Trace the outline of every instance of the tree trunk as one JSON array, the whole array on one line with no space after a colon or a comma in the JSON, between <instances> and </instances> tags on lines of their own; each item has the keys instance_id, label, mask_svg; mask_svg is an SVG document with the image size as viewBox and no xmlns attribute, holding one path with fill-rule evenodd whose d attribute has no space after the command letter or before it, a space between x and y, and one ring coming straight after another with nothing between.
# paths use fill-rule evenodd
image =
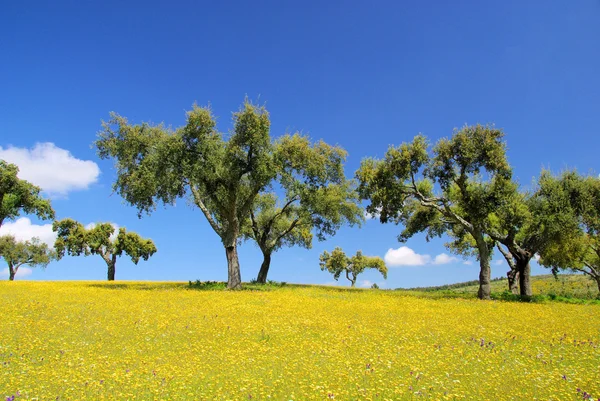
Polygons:
<instances>
[{"instance_id":1,"label":"tree trunk","mask_svg":"<svg viewBox=\"0 0 600 401\"><path fill-rule=\"evenodd\" d=\"M115 279L115 263L109 262L108 264L107 262L108 268L108 272L107 277L108 275L108 281L114 281Z\"/></svg>"},{"instance_id":2,"label":"tree trunk","mask_svg":"<svg viewBox=\"0 0 600 401\"><path fill-rule=\"evenodd\" d=\"M242 288L241 281L241 277L240 268L237 251L236 245L225 247L228 266L228 278L227 289L238 290Z\"/></svg>"},{"instance_id":3,"label":"tree trunk","mask_svg":"<svg viewBox=\"0 0 600 401\"><path fill-rule=\"evenodd\" d=\"M263 252L263 261L261 265L260 270L257 277L257 282L261 284L265 284L267 279L268 272L270 267L271 259L271 253Z\"/></svg>"},{"instance_id":4,"label":"tree trunk","mask_svg":"<svg viewBox=\"0 0 600 401\"><path fill-rule=\"evenodd\" d=\"M530 300L532 293L530 277L530 273L531 269L529 264L534 252L528 251L524 249L519 247L513 246L511 250L512 255L515 263L514 264L518 274L520 293L521 298L525 300Z\"/></svg>"},{"instance_id":5,"label":"tree trunk","mask_svg":"<svg viewBox=\"0 0 600 401\"><path fill-rule=\"evenodd\" d=\"M17 270L12 267L14 266L9 265L9 281L14 281L14 280L16 273Z\"/></svg>"},{"instance_id":6,"label":"tree trunk","mask_svg":"<svg viewBox=\"0 0 600 401\"><path fill-rule=\"evenodd\" d=\"M475 232L473 235L476 241L479 255L480 265L479 283L478 298L483 300L487 300L491 299L491 289L490 280L491 276L490 257L490 250L483 236L483 232Z\"/></svg>"},{"instance_id":7,"label":"tree trunk","mask_svg":"<svg viewBox=\"0 0 600 401\"><path fill-rule=\"evenodd\" d=\"M522 258L518 258L516 259L518 271L520 292L521 299L529 300L532 295L532 291L530 277L530 273L531 269L529 263L531 258L527 257Z\"/></svg>"},{"instance_id":8,"label":"tree trunk","mask_svg":"<svg viewBox=\"0 0 600 401\"><path fill-rule=\"evenodd\" d=\"M509 291L515 295L519 293L519 271L516 269L511 269L511 270L507 272L508 283L509 287Z\"/></svg>"}]
</instances>

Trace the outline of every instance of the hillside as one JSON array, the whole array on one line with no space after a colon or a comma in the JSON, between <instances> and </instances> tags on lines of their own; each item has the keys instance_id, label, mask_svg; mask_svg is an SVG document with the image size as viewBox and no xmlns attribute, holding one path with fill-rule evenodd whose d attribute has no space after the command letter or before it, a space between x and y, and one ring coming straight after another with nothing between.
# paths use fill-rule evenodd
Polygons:
<instances>
[{"instance_id":1,"label":"hillside","mask_svg":"<svg viewBox=\"0 0 600 401\"><path fill-rule=\"evenodd\" d=\"M567 298L594 299L598 297L598 291L596 283L585 275L575 274L561 274L556 277L550 274L544 275L532 276L533 296L563 297ZM455 294L476 294L478 289L478 281L473 281L430 287L419 287L399 290L403 291L418 292L437 292ZM507 278L503 277L501 278L493 279L491 283L492 293L499 294L505 292L508 288Z\"/></svg>"}]
</instances>

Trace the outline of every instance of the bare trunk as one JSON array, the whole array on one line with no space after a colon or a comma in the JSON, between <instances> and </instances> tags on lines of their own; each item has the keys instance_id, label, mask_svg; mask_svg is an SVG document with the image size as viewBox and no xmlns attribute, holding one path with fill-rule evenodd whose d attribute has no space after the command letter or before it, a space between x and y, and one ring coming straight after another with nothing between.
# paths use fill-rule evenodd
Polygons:
<instances>
[{"instance_id":1,"label":"bare trunk","mask_svg":"<svg viewBox=\"0 0 600 401\"><path fill-rule=\"evenodd\" d=\"M263 262L262 262L260 270L257 277L257 282L263 284L265 284L267 279L268 272L270 267L271 259L271 253L263 252Z\"/></svg>"},{"instance_id":2,"label":"bare trunk","mask_svg":"<svg viewBox=\"0 0 600 401\"><path fill-rule=\"evenodd\" d=\"M512 254L508 248L506 249L499 243L496 244L498 250L501 252L510 268L510 271L507 272L508 283L509 287L509 291L514 294L518 294L519 292L518 282L519 272L515 263L515 259L514 259Z\"/></svg>"},{"instance_id":3,"label":"bare trunk","mask_svg":"<svg viewBox=\"0 0 600 401\"><path fill-rule=\"evenodd\" d=\"M13 268L13 266L9 265L9 281L14 281L15 276L18 268L16 269Z\"/></svg>"},{"instance_id":4,"label":"bare trunk","mask_svg":"<svg viewBox=\"0 0 600 401\"><path fill-rule=\"evenodd\" d=\"M511 269L511 270L507 272L508 283L509 287L509 291L515 295L519 293L519 274L518 270L514 269L515 270Z\"/></svg>"},{"instance_id":5,"label":"bare trunk","mask_svg":"<svg viewBox=\"0 0 600 401\"><path fill-rule=\"evenodd\" d=\"M473 235L476 241L479 255L480 265L479 283L478 298L483 300L487 300L491 299L491 289L490 280L491 276L490 257L490 250L481 232L475 232Z\"/></svg>"},{"instance_id":6,"label":"bare trunk","mask_svg":"<svg viewBox=\"0 0 600 401\"><path fill-rule=\"evenodd\" d=\"M240 267L238 258L237 249L235 245L225 247L228 266L228 279L227 288L229 289L238 290L242 288L241 282L241 278Z\"/></svg>"},{"instance_id":7,"label":"bare trunk","mask_svg":"<svg viewBox=\"0 0 600 401\"><path fill-rule=\"evenodd\" d=\"M346 271L346 275L347 279L351 282L351 287L355 287L355 285L357 277L354 273L351 278L350 273L347 269Z\"/></svg>"},{"instance_id":8,"label":"bare trunk","mask_svg":"<svg viewBox=\"0 0 600 401\"><path fill-rule=\"evenodd\" d=\"M523 299L529 300L532 295L532 291L530 277L530 273L531 269L529 263L530 259L529 257L519 258L516 259L519 276L520 297Z\"/></svg>"},{"instance_id":9,"label":"bare trunk","mask_svg":"<svg viewBox=\"0 0 600 401\"><path fill-rule=\"evenodd\" d=\"M115 263L109 262L111 263L107 263L108 265L108 271L107 278L108 276L108 281L114 281L115 279L115 272L116 268L115 267Z\"/></svg>"},{"instance_id":10,"label":"bare trunk","mask_svg":"<svg viewBox=\"0 0 600 401\"><path fill-rule=\"evenodd\" d=\"M600 276L598 276L594 277L594 278L598 286L599 294L599 298L600 296Z\"/></svg>"}]
</instances>

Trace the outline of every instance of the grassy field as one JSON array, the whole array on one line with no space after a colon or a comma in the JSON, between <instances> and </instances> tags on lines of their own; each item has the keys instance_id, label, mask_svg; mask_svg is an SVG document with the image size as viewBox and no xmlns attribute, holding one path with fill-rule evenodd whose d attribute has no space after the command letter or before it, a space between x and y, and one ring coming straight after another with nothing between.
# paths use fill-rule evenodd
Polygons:
<instances>
[{"instance_id":1,"label":"grassy field","mask_svg":"<svg viewBox=\"0 0 600 401\"><path fill-rule=\"evenodd\" d=\"M554 299L565 300L572 299L591 300L598 299L599 294L597 284L587 276L582 274L560 274L556 277L551 275L540 275L532 277L532 288L534 296L538 296L537 300ZM450 295L457 295L476 296L479 286L477 281L470 282L453 284L449 285L433 287L424 287L408 289L402 291L408 291L418 296L427 296L434 297ZM498 298L502 294L507 291L508 287L507 279L505 277L500 279L496 279L491 282L491 289L493 294Z\"/></svg>"},{"instance_id":2,"label":"grassy field","mask_svg":"<svg viewBox=\"0 0 600 401\"><path fill-rule=\"evenodd\" d=\"M24 400L130 399L199 400L525 400L582 400L585 392L595 399L600 396L600 305L573 305L559 302L529 303L419 297L404 291L347 290L338 288L285 286L267 291L209 291L190 288L188 284L164 283L25 282L0 282L0 313L4 320L0 330L0 396Z\"/></svg>"}]
</instances>

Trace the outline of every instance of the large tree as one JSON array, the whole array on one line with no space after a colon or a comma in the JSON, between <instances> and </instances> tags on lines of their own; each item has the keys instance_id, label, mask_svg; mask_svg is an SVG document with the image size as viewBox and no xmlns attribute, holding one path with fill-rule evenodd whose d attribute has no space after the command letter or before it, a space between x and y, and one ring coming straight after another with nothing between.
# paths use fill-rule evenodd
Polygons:
<instances>
[{"instance_id":1,"label":"large tree","mask_svg":"<svg viewBox=\"0 0 600 401\"><path fill-rule=\"evenodd\" d=\"M16 240L14 236L8 235L0 237L0 256L4 259L8 266L9 272L9 280L13 281L20 267L26 265L33 267L37 266L46 267L56 256L48 246L35 237L28 241L20 242Z\"/></svg>"},{"instance_id":2,"label":"large tree","mask_svg":"<svg viewBox=\"0 0 600 401\"><path fill-rule=\"evenodd\" d=\"M485 232L495 243L497 248L507 261L510 269L507 273L509 290L515 294L519 293L524 300L532 297L532 291L530 277L530 261L547 247L562 240L562 238L569 235L575 227L568 215L569 210L565 208L566 203L555 197L549 195L546 189L549 176L549 172L543 171L533 190L520 192L514 191L508 195L503 203L489 214L485 228ZM447 245L456 253L466 255L477 251L476 244L470 235L465 235L466 231L459 227L455 227L450 234L454 240Z\"/></svg>"},{"instance_id":3,"label":"large tree","mask_svg":"<svg viewBox=\"0 0 600 401\"><path fill-rule=\"evenodd\" d=\"M283 136L275 145L275 166L282 195L279 197L273 192L258 195L243 230L244 238L255 240L263 255L263 261L256 280L260 283L266 282L270 266L272 253L284 246L301 246L307 248L312 248L313 230L320 241L334 234L344 224L354 225L363 222L363 210L360 205L354 183L345 178L343 166L347 153L340 147L329 145L322 141L311 143L308 137L296 134Z\"/></svg>"},{"instance_id":4,"label":"large tree","mask_svg":"<svg viewBox=\"0 0 600 401\"><path fill-rule=\"evenodd\" d=\"M427 232L427 239L447 233L454 237L470 236L475 245L476 253L480 266L478 298L490 299L490 260L496 243L485 232L489 225L489 216L509 201L517 188L511 179L512 172L506 157L506 146L503 140L503 132L490 126L477 125L464 127L454 132L451 138L438 140L430 156L428 140L422 135L416 136L412 142L389 148L383 160L364 159L356 175L360 182L359 191L362 197L371 201L367 208L368 212L379 215L382 223L391 221L403 224L404 229L397 239L404 241L422 231Z\"/></svg>"},{"instance_id":5,"label":"large tree","mask_svg":"<svg viewBox=\"0 0 600 401\"><path fill-rule=\"evenodd\" d=\"M320 266L322 271L326 270L333 274L335 280L337 281L343 272L351 284L351 287L355 287L357 276L367 269L374 269L380 272L386 280L388 270L382 258L378 257L364 256L360 250L353 257L348 257L341 248L337 247L331 253L324 251L320 256Z\"/></svg>"},{"instance_id":6,"label":"large tree","mask_svg":"<svg viewBox=\"0 0 600 401\"><path fill-rule=\"evenodd\" d=\"M551 267L554 274L561 270L568 270L584 273L596 282L600 292L600 178L595 176L583 176L574 171L566 171L557 178L548 174L544 177L545 182L542 188L547 198L551 198L563 205L561 212L562 228L568 233L540 252L540 262L547 267Z\"/></svg>"},{"instance_id":7,"label":"large tree","mask_svg":"<svg viewBox=\"0 0 600 401\"><path fill-rule=\"evenodd\" d=\"M151 213L159 203L172 204L179 198L190 195L193 204L199 208L221 240L226 252L228 268L228 289L241 289L241 277L237 249L237 244L241 234L242 223L248 218L256 197L275 177L269 115L265 108L256 106L246 101L238 112L233 114L233 131L227 136L217 131L216 122L209 108L195 106L187 114L187 124L177 129L144 123L132 126L125 118L113 113L110 120L104 123L96 144L99 156L104 159L114 158L117 170L117 179L113 187L128 203L136 207L140 216L144 213Z\"/></svg>"},{"instance_id":8,"label":"large tree","mask_svg":"<svg viewBox=\"0 0 600 401\"><path fill-rule=\"evenodd\" d=\"M66 254L73 256L79 256L100 255L108 267L107 277L109 281L115 280L117 258L124 254L129 256L134 264L138 263L140 259L148 260L157 250L152 240L143 238L134 232L129 232L123 227L119 228L118 234L114 237L115 227L110 223L95 224L88 228L73 219L64 219L53 223L53 231L57 232L57 239L54 243L58 258L62 258Z\"/></svg>"},{"instance_id":9,"label":"large tree","mask_svg":"<svg viewBox=\"0 0 600 401\"><path fill-rule=\"evenodd\" d=\"M511 290L515 289L517 279L520 296L525 299L532 297L532 291L530 277L530 261L538 254L546 252L546 249L569 239L578 228L576 220L572 218L572 207L565 199L565 194L558 196L553 187L556 180L548 170L542 172L533 190L526 192L516 192L491 216L488 231L489 236L498 242L498 248L508 262L511 269L508 274L509 282L513 280Z\"/></svg>"},{"instance_id":10,"label":"large tree","mask_svg":"<svg viewBox=\"0 0 600 401\"><path fill-rule=\"evenodd\" d=\"M41 189L25 180L19 179L17 175L19 171L18 167L3 160L0 160L0 227L7 220L12 220L19 216L20 213L34 214L41 219L54 219L54 211L49 200L43 199L40 195Z\"/></svg>"}]
</instances>

